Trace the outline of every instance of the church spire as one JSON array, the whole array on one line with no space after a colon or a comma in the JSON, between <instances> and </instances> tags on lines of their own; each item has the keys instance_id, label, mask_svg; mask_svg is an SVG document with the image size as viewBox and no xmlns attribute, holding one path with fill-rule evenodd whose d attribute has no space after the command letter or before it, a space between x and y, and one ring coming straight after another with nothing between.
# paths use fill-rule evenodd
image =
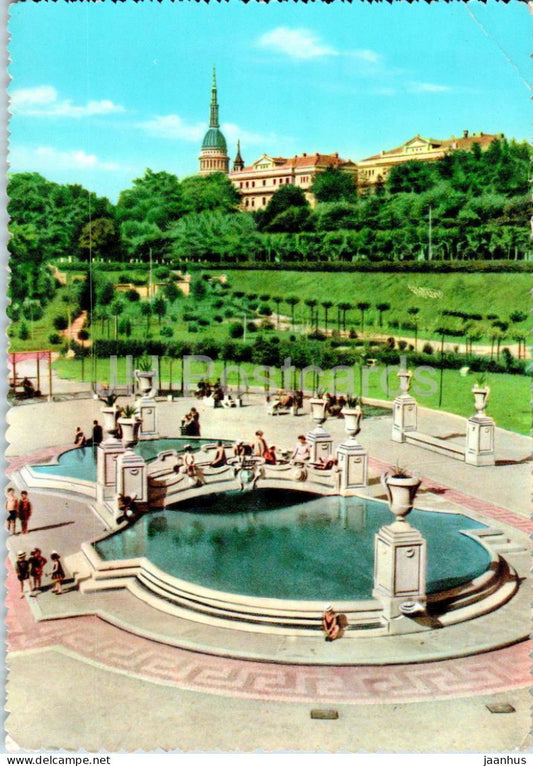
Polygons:
<instances>
[{"instance_id":1,"label":"church spire","mask_svg":"<svg viewBox=\"0 0 533 766\"><path fill-rule=\"evenodd\" d=\"M210 119L209 126L211 128L219 128L219 120L218 111L219 107L217 101L216 69L213 65L212 89L211 90Z\"/></svg>"},{"instance_id":2,"label":"church spire","mask_svg":"<svg viewBox=\"0 0 533 766\"><path fill-rule=\"evenodd\" d=\"M245 165L240 150L240 139L237 142L237 152L233 164L233 171L239 171L243 169Z\"/></svg>"}]
</instances>

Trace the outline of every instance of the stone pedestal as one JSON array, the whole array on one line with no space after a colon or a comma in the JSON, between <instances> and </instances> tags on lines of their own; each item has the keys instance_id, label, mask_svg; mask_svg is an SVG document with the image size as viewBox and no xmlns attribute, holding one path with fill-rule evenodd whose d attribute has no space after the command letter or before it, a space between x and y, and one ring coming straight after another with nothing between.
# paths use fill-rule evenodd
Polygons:
<instances>
[{"instance_id":1,"label":"stone pedestal","mask_svg":"<svg viewBox=\"0 0 533 766\"><path fill-rule=\"evenodd\" d=\"M347 496L355 494L356 490L367 486L368 482L368 452L354 439L341 444L336 451L336 456L338 463L338 468L340 475L339 490L340 496Z\"/></svg>"},{"instance_id":2,"label":"stone pedestal","mask_svg":"<svg viewBox=\"0 0 533 766\"><path fill-rule=\"evenodd\" d=\"M157 429L157 406L154 398L148 397L141 397L136 403L137 415L141 422L139 426L138 435L139 440L146 440L155 439L159 437Z\"/></svg>"},{"instance_id":3,"label":"stone pedestal","mask_svg":"<svg viewBox=\"0 0 533 766\"><path fill-rule=\"evenodd\" d=\"M467 430L465 460L467 464L478 466L491 466L495 465L494 439L495 431L494 421L489 416L478 414L469 418L467 422Z\"/></svg>"},{"instance_id":4,"label":"stone pedestal","mask_svg":"<svg viewBox=\"0 0 533 766\"><path fill-rule=\"evenodd\" d=\"M118 457L125 452L125 448L119 440L110 437L98 445L96 453L97 455L97 502L101 503L115 498L117 477L116 472L116 465Z\"/></svg>"},{"instance_id":5,"label":"stone pedestal","mask_svg":"<svg viewBox=\"0 0 533 766\"><path fill-rule=\"evenodd\" d=\"M382 527L375 536L374 586L372 595L379 600L383 607L383 615L387 621L418 611L423 611L426 603L426 542L420 532L404 521L398 522ZM400 632L403 620L399 620L397 626ZM391 622L391 633L396 630Z\"/></svg>"},{"instance_id":6,"label":"stone pedestal","mask_svg":"<svg viewBox=\"0 0 533 766\"><path fill-rule=\"evenodd\" d=\"M144 503L148 501L148 495L146 463L143 457L137 454L132 449L128 449L119 456L116 462L117 477L116 494L120 494L131 497L135 497L136 503Z\"/></svg>"},{"instance_id":7,"label":"stone pedestal","mask_svg":"<svg viewBox=\"0 0 533 766\"><path fill-rule=\"evenodd\" d=\"M327 433L323 427L319 425L312 431L306 434L306 439L311 448L310 461L311 463L320 462L320 458L327 461L331 457L333 450L333 438Z\"/></svg>"},{"instance_id":8,"label":"stone pedestal","mask_svg":"<svg viewBox=\"0 0 533 766\"><path fill-rule=\"evenodd\" d=\"M411 396L407 394L403 394L395 398L393 405L393 416L392 439L393 441L402 443L405 442L405 433L411 431L417 431L417 404L415 399Z\"/></svg>"}]
</instances>

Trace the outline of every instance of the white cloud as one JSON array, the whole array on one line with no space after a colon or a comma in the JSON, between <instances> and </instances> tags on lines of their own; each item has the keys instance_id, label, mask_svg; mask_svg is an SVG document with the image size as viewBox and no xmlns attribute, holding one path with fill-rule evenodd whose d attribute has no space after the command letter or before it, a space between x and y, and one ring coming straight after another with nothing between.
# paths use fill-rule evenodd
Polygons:
<instances>
[{"instance_id":1,"label":"white cloud","mask_svg":"<svg viewBox=\"0 0 533 766\"><path fill-rule=\"evenodd\" d=\"M78 119L87 116L102 115L125 112L124 107L109 100L91 101L84 105L75 105L69 100L60 100L57 90L48 84L31 88L15 90L11 93L10 106L12 114L19 115L45 117L66 117Z\"/></svg>"},{"instance_id":2,"label":"white cloud","mask_svg":"<svg viewBox=\"0 0 533 766\"><path fill-rule=\"evenodd\" d=\"M309 59L323 56L334 55L338 55L338 51L325 44L315 33L308 29L302 28L291 29L282 25L273 30L262 35L258 41L258 46L282 52L292 58L299 59Z\"/></svg>"},{"instance_id":3,"label":"white cloud","mask_svg":"<svg viewBox=\"0 0 533 766\"><path fill-rule=\"evenodd\" d=\"M206 127L204 123L188 123L176 114L169 114L171 115L157 116L150 120L136 124L137 126L152 135L160 138L179 139L194 142L200 142L206 131Z\"/></svg>"},{"instance_id":4,"label":"white cloud","mask_svg":"<svg viewBox=\"0 0 533 766\"><path fill-rule=\"evenodd\" d=\"M410 90L420 93L440 93L450 91L451 89L449 86L432 83L422 82L412 82L410 85Z\"/></svg>"},{"instance_id":5,"label":"white cloud","mask_svg":"<svg viewBox=\"0 0 533 766\"><path fill-rule=\"evenodd\" d=\"M118 163L105 161L92 154L88 154L83 150L61 150L48 146L42 146L34 148L19 146L14 146L9 153L9 164L12 172L32 171L45 173L61 170L86 170L115 171L128 169Z\"/></svg>"},{"instance_id":6,"label":"white cloud","mask_svg":"<svg viewBox=\"0 0 533 766\"><path fill-rule=\"evenodd\" d=\"M347 55L351 56L367 63L376 64L381 60L381 56L376 52L372 50L368 49L355 49L346 52L346 56Z\"/></svg>"}]
</instances>

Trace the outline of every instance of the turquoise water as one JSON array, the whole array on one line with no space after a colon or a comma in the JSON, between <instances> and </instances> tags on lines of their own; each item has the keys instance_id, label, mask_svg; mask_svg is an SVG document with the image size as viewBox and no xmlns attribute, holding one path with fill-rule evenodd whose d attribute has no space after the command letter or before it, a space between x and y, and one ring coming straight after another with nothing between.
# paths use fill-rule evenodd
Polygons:
<instances>
[{"instance_id":1,"label":"turquoise water","mask_svg":"<svg viewBox=\"0 0 533 766\"><path fill-rule=\"evenodd\" d=\"M374 534L382 525L392 523L393 517L385 504L358 498L325 497L281 490L255 490L248 493L227 493L200 498L179 505L178 509L147 514L134 525L96 544L97 551L106 561L144 556L170 575L213 589L259 597L322 600L371 598L373 583ZM490 563L489 553L479 544L459 532L484 526L458 514L412 511L408 520L426 537L428 549L427 591L431 593L466 582L483 573Z\"/></svg>"},{"instance_id":2,"label":"turquoise water","mask_svg":"<svg viewBox=\"0 0 533 766\"><path fill-rule=\"evenodd\" d=\"M37 473L81 479L96 482L96 451L91 447L70 449L61 454L57 465L32 466L32 470ZM199 449L202 444L213 443L214 439L192 439L188 437L168 439L158 439L140 442L135 446L135 451L143 456L148 461L155 459L159 452L172 449L181 450L187 444L191 444L193 450Z\"/></svg>"}]
</instances>

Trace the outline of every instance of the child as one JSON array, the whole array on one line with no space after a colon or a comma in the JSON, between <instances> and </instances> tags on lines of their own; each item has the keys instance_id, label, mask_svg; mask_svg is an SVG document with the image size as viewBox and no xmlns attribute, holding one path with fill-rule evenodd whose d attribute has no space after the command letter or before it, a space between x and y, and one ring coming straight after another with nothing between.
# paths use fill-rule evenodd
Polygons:
<instances>
[{"instance_id":1,"label":"child","mask_svg":"<svg viewBox=\"0 0 533 766\"><path fill-rule=\"evenodd\" d=\"M15 495L15 490L12 488L8 488L5 506L7 514L7 529L8 533L15 534L16 532L16 521L18 514L18 504L19 502Z\"/></svg>"},{"instance_id":2,"label":"child","mask_svg":"<svg viewBox=\"0 0 533 766\"><path fill-rule=\"evenodd\" d=\"M35 548L31 553L29 560L30 573L31 583L30 581L32 591L41 590L41 582L43 570L47 560L43 557L39 548Z\"/></svg>"},{"instance_id":3,"label":"child","mask_svg":"<svg viewBox=\"0 0 533 766\"><path fill-rule=\"evenodd\" d=\"M20 599L24 598L24 584L29 578L29 563L26 559L26 553L20 550L17 556L16 568L16 572L20 585Z\"/></svg>"},{"instance_id":4,"label":"child","mask_svg":"<svg viewBox=\"0 0 533 766\"><path fill-rule=\"evenodd\" d=\"M53 565L51 574L51 578L54 584L53 592L56 594L62 594L62 583L65 578L65 575L61 561L60 556L57 552L53 551L51 555L51 560L53 561Z\"/></svg>"},{"instance_id":5,"label":"child","mask_svg":"<svg viewBox=\"0 0 533 766\"><path fill-rule=\"evenodd\" d=\"M17 514L20 521L21 527L21 533L26 534L28 530L28 523L32 513L32 504L29 499L27 491L22 491L18 505L18 510Z\"/></svg>"}]
</instances>

